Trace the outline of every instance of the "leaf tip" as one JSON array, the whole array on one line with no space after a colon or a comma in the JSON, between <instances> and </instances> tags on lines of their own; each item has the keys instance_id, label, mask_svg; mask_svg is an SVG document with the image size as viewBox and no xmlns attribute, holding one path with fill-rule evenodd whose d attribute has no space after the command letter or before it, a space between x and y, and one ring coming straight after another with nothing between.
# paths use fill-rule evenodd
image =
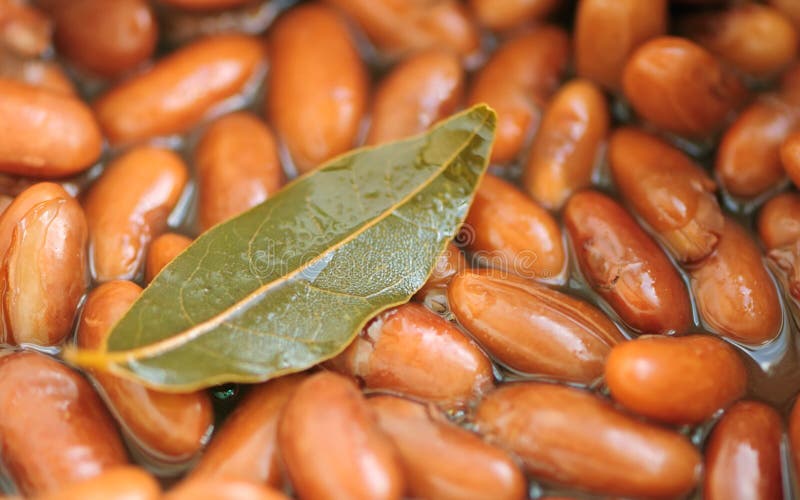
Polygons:
<instances>
[{"instance_id":1,"label":"leaf tip","mask_svg":"<svg viewBox=\"0 0 800 500\"><path fill-rule=\"evenodd\" d=\"M110 360L104 351L81 349L74 346L65 346L61 356L64 361L71 365L87 369L95 369L103 371L109 371L110 365Z\"/></svg>"}]
</instances>

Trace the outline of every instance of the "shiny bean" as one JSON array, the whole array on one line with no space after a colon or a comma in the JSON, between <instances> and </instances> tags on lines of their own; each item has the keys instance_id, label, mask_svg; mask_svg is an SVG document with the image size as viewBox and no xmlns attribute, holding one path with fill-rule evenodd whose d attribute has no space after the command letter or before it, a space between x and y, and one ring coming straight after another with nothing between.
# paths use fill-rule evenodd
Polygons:
<instances>
[{"instance_id":1,"label":"shiny bean","mask_svg":"<svg viewBox=\"0 0 800 500\"><path fill-rule=\"evenodd\" d=\"M0 0L0 51L6 49L25 57L33 57L41 55L50 48L52 27L45 14L23 1L17 0Z\"/></svg>"},{"instance_id":2,"label":"shiny bean","mask_svg":"<svg viewBox=\"0 0 800 500\"><path fill-rule=\"evenodd\" d=\"M531 382L506 385L491 393L479 404L476 416L478 430L492 440L516 453L522 460L527 471L539 479L599 493L638 497L672 497L686 495L696 486L700 471L700 455L686 438L679 434L641 421L620 412L603 399L581 390L562 386Z\"/></svg>"},{"instance_id":3,"label":"shiny bean","mask_svg":"<svg viewBox=\"0 0 800 500\"><path fill-rule=\"evenodd\" d=\"M786 173L796 186L800 186L800 132L794 132L786 138L782 145L780 150L781 162Z\"/></svg>"},{"instance_id":4,"label":"shiny bean","mask_svg":"<svg viewBox=\"0 0 800 500\"><path fill-rule=\"evenodd\" d=\"M192 243L191 239L185 236L174 233L165 233L154 239L148 248L145 264L145 282L149 283L156 275L180 253Z\"/></svg>"},{"instance_id":5,"label":"shiny bean","mask_svg":"<svg viewBox=\"0 0 800 500\"><path fill-rule=\"evenodd\" d=\"M763 206L758 219L758 230L762 241L768 251L767 256L784 273L788 283L789 292L795 299L800 301L800 195L793 193L784 193L774 197Z\"/></svg>"},{"instance_id":6,"label":"shiny bean","mask_svg":"<svg viewBox=\"0 0 800 500\"><path fill-rule=\"evenodd\" d=\"M602 374L606 356L614 345L625 340L617 328L603 313L587 303L562 293L514 276L501 277L496 271L468 271L454 277L448 288L449 304L458 321L499 361L515 370L528 373L546 375L571 382L590 383Z\"/></svg>"},{"instance_id":7,"label":"shiny bean","mask_svg":"<svg viewBox=\"0 0 800 500\"><path fill-rule=\"evenodd\" d=\"M585 191L572 196L564 211L565 223L571 239L581 271L591 287L611 305L624 322L637 331L644 333L686 333L692 318L689 298L686 288L674 267L656 243L639 227L634 219L615 201L599 192Z\"/></svg>"},{"instance_id":8,"label":"shiny bean","mask_svg":"<svg viewBox=\"0 0 800 500\"><path fill-rule=\"evenodd\" d=\"M110 468L99 475L95 477L70 484L59 491L50 493L35 497L35 500L159 500L161 496L161 489L155 478L141 468L132 466L121 466Z\"/></svg>"},{"instance_id":9,"label":"shiny bean","mask_svg":"<svg viewBox=\"0 0 800 500\"><path fill-rule=\"evenodd\" d=\"M5 54L0 51L0 79L10 79L49 91L49 92L71 96L77 95L74 85L61 67L56 62L31 59L23 59L9 54Z\"/></svg>"},{"instance_id":10,"label":"shiny bean","mask_svg":"<svg viewBox=\"0 0 800 500\"><path fill-rule=\"evenodd\" d=\"M290 500L279 491L254 483L241 481L199 480L191 479L183 482L163 495L163 500Z\"/></svg>"},{"instance_id":11,"label":"shiny bean","mask_svg":"<svg viewBox=\"0 0 800 500\"><path fill-rule=\"evenodd\" d=\"M546 17L560 6L560 0L469 0L469 6L480 24L492 30L499 31L508 30Z\"/></svg>"}]
</instances>

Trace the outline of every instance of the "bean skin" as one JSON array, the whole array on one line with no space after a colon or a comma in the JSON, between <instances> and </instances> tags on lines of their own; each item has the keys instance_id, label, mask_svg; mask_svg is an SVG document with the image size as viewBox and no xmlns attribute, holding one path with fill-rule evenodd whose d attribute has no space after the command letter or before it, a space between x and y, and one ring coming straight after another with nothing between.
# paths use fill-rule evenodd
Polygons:
<instances>
[{"instance_id":1,"label":"bean skin","mask_svg":"<svg viewBox=\"0 0 800 500\"><path fill-rule=\"evenodd\" d=\"M292 9L279 19L271 31L269 89L266 97L267 113L290 153L298 170L303 174L324 161L353 147L366 106L369 84L366 69L344 19L335 11L322 5L314 4Z\"/></svg>"},{"instance_id":2,"label":"bean skin","mask_svg":"<svg viewBox=\"0 0 800 500\"><path fill-rule=\"evenodd\" d=\"M482 441L478 436L451 423L433 408L394 396L375 396L367 401L376 414L381 428L395 444L404 467L410 495L416 498L434 498L440 500L481 500L489 498L500 500L520 500L526 497L526 482L520 470L507 453Z\"/></svg>"},{"instance_id":3,"label":"bean skin","mask_svg":"<svg viewBox=\"0 0 800 500\"><path fill-rule=\"evenodd\" d=\"M668 132L691 137L706 137L718 129L744 98L745 90L741 83L732 75L707 51L693 42L681 38L665 36L652 39L641 46L631 55L623 70L623 86L625 95L634 109L643 119Z\"/></svg>"},{"instance_id":4,"label":"bean skin","mask_svg":"<svg viewBox=\"0 0 800 500\"><path fill-rule=\"evenodd\" d=\"M145 281L148 283L168 264L180 253L192 243L191 239L185 236L174 233L166 233L156 237L148 247L145 265Z\"/></svg>"},{"instance_id":5,"label":"bean skin","mask_svg":"<svg viewBox=\"0 0 800 500\"><path fill-rule=\"evenodd\" d=\"M42 55L50 48L52 28L50 21L44 13L24 2L16 0L0 0L0 52L7 50L23 57L32 58Z\"/></svg>"},{"instance_id":6,"label":"bean skin","mask_svg":"<svg viewBox=\"0 0 800 500\"><path fill-rule=\"evenodd\" d=\"M188 178L187 167L175 153L163 149L138 146L112 161L103 174L92 186L83 202L89 227L92 270L95 280L102 282L118 279L134 279L142 270L148 243L166 229L168 216L175 206L184 188Z\"/></svg>"},{"instance_id":7,"label":"bean skin","mask_svg":"<svg viewBox=\"0 0 800 500\"><path fill-rule=\"evenodd\" d=\"M781 162L786 173L796 186L800 186L800 132L794 132L786 138L782 145L780 150Z\"/></svg>"},{"instance_id":8,"label":"bean skin","mask_svg":"<svg viewBox=\"0 0 800 500\"><path fill-rule=\"evenodd\" d=\"M462 251L452 242L448 244L445 250L438 258L430 276L421 289L415 294L414 298L422 302L429 291L446 286L456 274L468 270L469 266Z\"/></svg>"},{"instance_id":9,"label":"bean skin","mask_svg":"<svg viewBox=\"0 0 800 500\"><path fill-rule=\"evenodd\" d=\"M534 138L524 170L523 186L532 198L549 210L559 210L574 191L590 186L593 170L609 127L609 112L604 95L595 85L586 80L573 80L560 88L545 111L541 125Z\"/></svg>"},{"instance_id":10,"label":"bean skin","mask_svg":"<svg viewBox=\"0 0 800 500\"><path fill-rule=\"evenodd\" d=\"M278 443L287 472L300 498L320 500L345 498L357 500L401 499L404 489L404 479L397 453L389 439L380 431L376 416L353 382L346 377L329 372L321 372L310 377L301 384L287 404L278 425Z\"/></svg>"},{"instance_id":11,"label":"bean skin","mask_svg":"<svg viewBox=\"0 0 800 500\"><path fill-rule=\"evenodd\" d=\"M70 484L59 491L35 497L36 500L159 500L161 496L161 488L154 477L141 468L132 466L121 466L110 468L98 476Z\"/></svg>"},{"instance_id":12,"label":"bean skin","mask_svg":"<svg viewBox=\"0 0 800 500\"><path fill-rule=\"evenodd\" d=\"M781 305L774 284L761 259L761 254L757 246L744 229L731 219L727 218L716 252L690 271L692 286L700 316L712 331L729 338L752 345L757 345L767 342L777 335L782 323Z\"/></svg>"},{"instance_id":13,"label":"bean skin","mask_svg":"<svg viewBox=\"0 0 800 500\"><path fill-rule=\"evenodd\" d=\"M505 385L486 396L477 408L476 419L478 431L520 457L527 471L535 477L548 482L566 485L591 492L634 497L678 497L691 492L699 478L701 456L689 441L680 434L643 422L618 411L606 401L592 394L573 388L541 383L530 382Z\"/></svg>"},{"instance_id":14,"label":"bean skin","mask_svg":"<svg viewBox=\"0 0 800 500\"><path fill-rule=\"evenodd\" d=\"M758 218L758 229L762 242L768 251L767 256L784 273L788 283L789 292L796 300L800 300L800 195L788 192L776 196L769 200L762 208Z\"/></svg>"},{"instance_id":15,"label":"bean skin","mask_svg":"<svg viewBox=\"0 0 800 500\"><path fill-rule=\"evenodd\" d=\"M206 10L211 10L233 8L245 5L253 1L251 0L160 0L160 2L166 4L181 8L181 9L205 11Z\"/></svg>"},{"instance_id":16,"label":"bean skin","mask_svg":"<svg viewBox=\"0 0 800 500\"><path fill-rule=\"evenodd\" d=\"M556 88L566 69L570 52L568 36L564 30L550 26L543 26L531 32L521 34L509 40L500 46L475 76L468 97L469 105L485 102L497 112L496 134L491 157L492 163L505 164L514 160L531 137L539 122L540 111Z\"/></svg>"},{"instance_id":17,"label":"bean skin","mask_svg":"<svg viewBox=\"0 0 800 500\"><path fill-rule=\"evenodd\" d=\"M683 337L646 336L617 345L612 349L605 366L605 381L614 399L637 414L672 424L698 424L711 417L718 409L725 408L744 394L747 383L746 369L735 349L720 339L704 335L690 335Z\"/></svg>"},{"instance_id":18,"label":"bean skin","mask_svg":"<svg viewBox=\"0 0 800 500\"><path fill-rule=\"evenodd\" d=\"M575 62L578 75L591 80L609 90L620 92L623 69L629 56L639 45L652 38L666 34L668 17L666 0L580 0L578 4L574 29Z\"/></svg>"},{"instance_id":19,"label":"bean skin","mask_svg":"<svg viewBox=\"0 0 800 500\"><path fill-rule=\"evenodd\" d=\"M668 333L681 334L687 331L692 318L688 293L676 270L655 242L640 228L632 217L615 201L599 192L584 191L572 196L564 210L564 220L575 250L580 269L591 287L610 304L624 322L637 331L645 333Z\"/></svg>"},{"instance_id":20,"label":"bean skin","mask_svg":"<svg viewBox=\"0 0 800 500\"><path fill-rule=\"evenodd\" d=\"M331 366L338 371L357 377L370 389L380 389L405 394L448 407L462 407L493 387L491 364L477 346L452 324L419 304L409 303L383 313L365 327L359 336L346 350L331 362Z\"/></svg>"},{"instance_id":21,"label":"bean skin","mask_svg":"<svg viewBox=\"0 0 800 500\"><path fill-rule=\"evenodd\" d=\"M724 218L715 196L716 185L704 170L678 149L651 135L633 128L620 128L612 134L609 145L609 159L615 183L625 201L630 204L659 237L671 254L681 263L697 262L708 256L715 248L724 224Z\"/></svg>"},{"instance_id":22,"label":"bean skin","mask_svg":"<svg viewBox=\"0 0 800 500\"><path fill-rule=\"evenodd\" d=\"M23 59L9 54L5 54L0 51L0 79L8 79L13 80L54 93L75 97L77 92L72 82L58 63L51 61L44 61L32 59Z\"/></svg>"},{"instance_id":23,"label":"bean skin","mask_svg":"<svg viewBox=\"0 0 800 500\"><path fill-rule=\"evenodd\" d=\"M184 481L163 496L163 500L290 500L279 491L254 483L239 481L199 480L193 479Z\"/></svg>"},{"instance_id":24,"label":"bean skin","mask_svg":"<svg viewBox=\"0 0 800 500\"><path fill-rule=\"evenodd\" d=\"M559 7L560 0L469 0L470 7L476 18L481 25L496 31L506 31L527 24L533 21L542 20Z\"/></svg>"},{"instance_id":25,"label":"bean skin","mask_svg":"<svg viewBox=\"0 0 800 500\"><path fill-rule=\"evenodd\" d=\"M800 474L800 403L799 405L796 399L789 416L788 429L788 435L792 458L793 458L794 470L796 475Z\"/></svg>"},{"instance_id":26,"label":"bean skin","mask_svg":"<svg viewBox=\"0 0 800 500\"><path fill-rule=\"evenodd\" d=\"M76 372L47 356L29 351L8 354L0 358L0 410L4 416L0 421L0 440L3 452L3 465L19 491L26 496L56 492L70 483L98 476L108 468L127 463L126 453L110 415L90 384Z\"/></svg>"},{"instance_id":27,"label":"bean skin","mask_svg":"<svg viewBox=\"0 0 800 500\"><path fill-rule=\"evenodd\" d=\"M454 54L441 50L429 50L409 57L396 65L378 86L373 100L370 129L366 141L370 145L401 139L425 131L434 123L452 114L463 100L465 75L458 58Z\"/></svg>"},{"instance_id":28,"label":"bean skin","mask_svg":"<svg viewBox=\"0 0 800 500\"><path fill-rule=\"evenodd\" d=\"M704 492L704 498L711 500L736 500L740 499L779 500L783 498L781 486L780 443L783 431L783 426L780 415L769 406L751 401L741 401L727 411L711 433L706 449Z\"/></svg>"},{"instance_id":29,"label":"bean skin","mask_svg":"<svg viewBox=\"0 0 800 500\"><path fill-rule=\"evenodd\" d=\"M767 4L773 7L783 13L783 15L790 19L796 28L800 30L800 4L799 4L793 0L767 0Z\"/></svg>"},{"instance_id":30,"label":"bean skin","mask_svg":"<svg viewBox=\"0 0 800 500\"><path fill-rule=\"evenodd\" d=\"M587 303L562 293L511 275L500 277L496 271L467 271L454 277L448 288L448 297L451 310L462 325L496 358L513 369L527 373L547 375L572 382L589 383L602 374L606 356L614 345L625 340L617 328L603 313Z\"/></svg>"},{"instance_id":31,"label":"bean skin","mask_svg":"<svg viewBox=\"0 0 800 500\"><path fill-rule=\"evenodd\" d=\"M194 42L161 59L147 70L113 87L93 103L95 114L105 135L111 143L116 145L140 142L153 137L182 133L204 118L215 105L242 92L248 83L263 70L265 58L265 50L262 42L255 38L243 35L230 34L210 36Z\"/></svg>"}]
</instances>

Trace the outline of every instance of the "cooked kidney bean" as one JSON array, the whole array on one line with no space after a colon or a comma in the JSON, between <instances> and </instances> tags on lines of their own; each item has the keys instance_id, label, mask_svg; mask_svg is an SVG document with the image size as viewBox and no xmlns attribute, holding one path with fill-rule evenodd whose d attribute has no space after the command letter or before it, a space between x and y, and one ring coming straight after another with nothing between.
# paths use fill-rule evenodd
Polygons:
<instances>
[{"instance_id":1,"label":"cooked kidney bean","mask_svg":"<svg viewBox=\"0 0 800 500\"><path fill-rule=\"evenodd\" d=\"M788 437L795 474L800 473L800 404L798 404L798 400L795 400L789 417L788 426Z\"/></svg>"},{"instance_id":2,"label":"cooked kidney bean","mask_svg":"<svg viewBox=\"0 0 800 500\"><path fill-rule=\"evenodd\" d=\"M215 105L242 92L264 66L265 52L262 42L252 37L232 34L207 37L192 43L162 59L149 69L113 87L94 102L95 114L107 138L114 144L139 142L156 136L164 136L183 132L205 117Z\"/></svg>"},{"instance_id":3,"label":"cooked kidney bean","mask_svg":"<svg viewBox=\"0 0 800 500\"><path fill-rule=\"evenodd\" d=\"M525 168L523 183L527 192L544 207L553 210L560 209L572 193L591 184L592 174L608 130L609 122L609 113L604 94L593 84L584 80L575 80L564 85L555 95L545 111L540 127L533 140Z\"/></svg>"},{"instance_id":4,"label":"cooked kidney bean","mask_svg":"<svg viewBox=\"0 0 800 500\"><path fill-rule=\"evenodd\" d=\"M752 345L759 345L777 336L782 323L782 311L775 286L761 259L761 255L756 244L743 228L727 217L716 252L690 271L691 282L700 316L712 331L729 338Z\"/></svg>"},{"instance_id":5,"label":"cooked kidney bean","mask_svg":"<svg viewBox=\"0 0 800 500\"><path fill-rule=\"evenodd\" d=\"M205 131L195 151L195 165L198 182L198 219L203 230L243 212L262 202L281 187L283 180L283 173L278 155L278 147L270 129L254 115L244 112L228 114L216 121Z\"/></svg>"},{"instance_id":6,"label":"cooked kidney bean","mask_svg":"<svg viewBox=\"0 0 800 500\"><path fill-rule=\"evenodd\" d=\"M795 299L800 300L800 195L793 193L784 193L771 198L763 207L758 218L758 230L762 241L768 251L767 255L786 275L790 292Z\"/></svg>"},{"instance_id":7,"label":"cooked kidney bean","mask_svg":"<svg viewBox=\"0 0 800 500\"><path fill-rule=\"evenodd\" d=\"M7 49L25 57L32 57L41 55L50 48L52 27L50 22L42 12L20 0L0 0L0 52Z\"/></svg>"},{"instance_id":8,"label":"cooked kidney bean","mask_svg":"<svg viewBox=\"0 0 800 500\"><path fill-rule=\"evenodd\" d=\"M459 322L499 361L515 370L528 373L546 375L573 382L589 383L602 374L606 356L615 344L625 339L616 327L603 313L587 303L562 293L511 275L501 276L495 271L460 272L447 287L450 306Z\"/></svg>"},{"instance_id":9,"label":"cooked kidney bean","mask_svg":"<svg viewBox=\"0 0 800 500\"><path fill-rule=\"evenodd\" d=\"M2 461L5 470L23 496L55 492L72 482L97 476L110 467L127 463L124 448L111 418L91 385L76 372L42 354L31 352L18 352L0 357L0 412L4 416L0 421L0 441L3 451Z\"/></svg>"},{"instance_id":10,"label":"cooked kidney bean","mask_svg":"<svg viewBox=\"0 0 800 500\"><path fill-rule=\"evenodd\" d=\"M324 161L353 147L366 106L368 83L366 69L359 56L358 50L345 22L335 10L319 5L305 5L292 10L280 19L271 31L269 90L266 97L268 115L292 156L296 167L301 173L306 172Z\"/></svg>"},{"instance_id":11,"label":"cooked kidney bean","mask_svg":"<svg viewBox=\"0 0 800 500\"><path fill-rule=\"evenodd\" d=\"M467 217L465 234L471 251L480 259L497 268L529 278L547 282L559 282L563 280L566 263L566 258L561 231L553 216L510 184L489 174L482 179Z\"/></svg>"},{"instance_id":12,"label":"cooked kidney bean","mask_svg":"<svg viewBox=\"0 0 800 500\"><path fill-rule=\"evenodd\" d=\"M793 0L767 0L767 3L781 12L792 22L797 29L800 29L800 4L799 4Z\"/></svg>"},{"instance_id":13,"label":"cooked kidney bean","mask_svg":"<svg viewBox=\"0 0 800 500\"><path fill-rule=\"evenodd\" d=\"M639 45L652 38L666 34L667 25L667 0L580 0L577 7L574 30L575 62L578 75L587 78L612 91L620 91L623 69L629 56Z\"/></svg>"},{"instance_id":14,"label":"cooked kidney bean","mask_svg":"<svg viewBox=\"0 0 800 500\"><path fill-rule=\"evenodd\" d=\"M724 408L744 394L747 383L746 369L735 349L722 340L707 335L691 335L683 337L646 336L614 346L608 357L605 368L605 381L614 399L638 414L669 423L678 424L696 424L709 418L719 409Z\"/></svg>"},{"instance_id":15,"label":"cooked kidney bean","mask_svg":"<svg viewBox=\"0 0 800 500\"><path fill-rule=\"evenodd\" d=\"M211 481L220 479L250 482L278 487L281 483L281 468L277 443L277 427L279 418L287 401L294 393L297 387L306 377L302 375L291 375L258 385L251 389L215 435L200 460L190 474L190 479L202 478Z\"/></svg>"},{"instance_id":16,"label":"cooked kidney bean","mask_svg":"<svg viewBox=\"0 0 800 500\"><path fill-rule=\"evenodd\" d=\"M102 389L107 402L131 440L139 446L148 457L160 462L179 463L191 459L204 445L213 422L213 414L209 396L204 391L182 394L167 393L149 389L139 383L121 378L107 372L92 372L93 378ZM78 326L76 338L79 347L87 349L99 349L105 342L115 323L120 320L141 293L141 288L133 283L125 281L111 281L100 286L89 293Z\"/></svg>"},{"instance_id":17,"label":"cooked kidney bean","mask_svg":"<svg viewBox=\"0 0 800 500\"><path fill-rule=\"evenodd\" d=\"M562 29L550 26L543 26L531 32L521 34L505 42L491 56L487 63L476 74L467 98L470 104L485 102L497 111L497 123L491 159L493 163L509 163L517 157L538 126L540 113L551 94L555 91L568 63L569 53L569 38Z\"/></svg>"},{"instance_id":18,"label":"cooked kidney bean","mask_svg":"<svg viewBox=\"0 0 800 500\"><path fill-rule=\"evenodd\" d=\"M192 243L191 239L185 236L174 233L166 233L154 239L148 248L145 264L145 281L148 283L168 264L180 253Z\"/></svg>"},{"instance_id":19,"label":"cooked kidney bean","mask_svg":"<svg viewBox=\"0 0 800 500\"><path fill-rule=\"evenodd\" d=\"M33 59L23 59L0 51L0 79L10 79L52 92L69 96L77 95L74 85L58 63L51 61L44 61Z\"/></svg>"},{"instance_id":20,"label":"cooked kidney bean","mask_svg":"<svg viewBox=\"0 0 800 500\"><path fill-rule=\"evenodd\" d=\"M560 0L469 0L469 4L478 22L489 29L500 31L507 30L544 18L560 6Z\"/></svg>"},{"instance_id":21,"label":"cooked kidney bean","mask_svg":"<svg viewBox=\"0 0 800 500\"><path fill-rule=\"evenodd\" d=\"M254 1L252 0L160 0L161 3L175 6L184 9L195 10L205 10L222 9L241 6Z\"/></svg>"},{"instance_id":22,"label":"cooked kidney bean","mask_svg":"<svg viewBox=\"0 0 800 500\"><path fill-rule=\"evenodd\" d=\"M369 404L376 413L381 428L395 444L405 471L410 495L419 498L433 498L441 500L481 500L489 498L500 500L518 500L524 498L526 492L524 476L509 455L500 449L486 443L476 435L449 422L436 409L394 396L379 396L368 399Z\"/></svg>"},{"instance_id":23,"label":"cooked kidney bean","mask_svg":"<svg viewBox=\"0 0 800 500\"><path fill-rule=\"evenodd\" d=\"M679 150L651 135L633 128L617 129L612 135L609 144L609 160L615 182L622 196L636 211L660 238L672 255L680 262L696 262L708 256L715 248L724 224L724 219L714 193L716 186L707 173Z\"/></svg>"},{"instance_id":24,"label":"cooked kidney bean","mask_svg":"<svg viewBox=\"0 0 800 500\"><path fill-rule=\"evenodd\" d=\"M704 490L704 497L710 500L763 499L783 499L781 487L780 444L783 431L783 426L780 415L767 405L752 401L742 401L731 407L717 424L710 436L706 449Z\"/></svg>"},{"instance_id":25,"label":"cooked kidney bean","mask_svg":"<svg viewBox=\"0 0 800 500\"><path fill-rule=\"evenodd\" d=\"M282 458L291 481L300 498L325 500L346 498L372 500L401 498L404 490L404 479L397 452L387 436L380 431L376 416L353 382L346 377L329 372L321 372L310 377L301 384L286 405L278 425L278 441Z\"/></svg>"},{"instance_id":26,"label":"cooked kidney bean","mask_svg":"<svg viewBox=\"0 0 800 500\"><path fill-rule=\"evenodd\" d=\"M425 131L434 123L453 113L463 100L465 75L460 62L455 54L441 50L428 50L409 57L401 62L385 77L376 90L373 101L370 128L366 140L366 144L376 144L396 140Z\"/></svg>"},{"instance_id":27,"label":"cooked kidney bean","mask_svg":"<svg viewBox=\"0 0 800 500\"><path fill-rule=\"evenodd\" d=\"M166 229L168 216L176 204L187 181L188 173L183 161L174 153L163 149L148 147L137 147L115 159L89 191L83 203L89 227L90 246L89 250L94 278L101 282L117 279L133 279L141 272L148 243Z\"/></svg>"},{"instance_id":28,"label":"cooked kidney bean","mask_svg":"<svg viewBox=\"0 0 800 500\"><path fill-rule=\"evenodd\" d=\"M693 137L705 137L715 132L743 99L745 92L740 82L732 75L706 50L694 43L682 38L664 36L653 39L640 46L629 58L623 71L623 86L625 94L634 110L645 120L668 132Z\"/></svg>"},{"instance_id":29,"label":"cooked kidney bean","mask_svg":"<svg viewBox=\"0 0 800 500\"><path fill-rule=\"evenodd\" d=\"M794 132L785 139L780 150L781 162L786 173L796 186L800 186L800 132Z\"/></svg>"},{"instance_id":30,"label":"cooked kidney bean","mask_svg":"<svg viewBox=\"0 0 800 500\"><path fill-rule=\"evenodd\" d=\"M110 468L95 477L70 484L59 491L37 496L35 500L157 500L161 498L161 489L158 483L151 475L141 468L132 466L120 466Z\"/></svg>"},{"instance_id":31,"label":"cooked kidney bean","mask_svg":"<svg viewBox=\"0 0 800 500\"><path fill-rule=\"evenodd\" d=\"M416 299L423 300L429 291L446 286L456 274L468 270L469 266L462 251L456 245L451 242L447 246L443 253L439 256L433 269L424 286L415 295Z\"/></svg>"},{"instance_id":32,"label":"cooked kidney bean","mask_svg":"<svg viewBox=\"0 0 800 500\"><path fill-rule=\"evenodd\" d=\"M368 324L350 346L330 363L334 369L359 378L369 389L380 389L405 394L440 404L446 407L463 407L493 386L491 364L479 348L454 325L418 304L409 303L380 314Z\"/></svg>"},{"instance_id":33,"label":"cooked kidney bean","mask_svg":"<svg viewBox=\"0 0 800 500\"><path fill-rule=\"evenodd\" d=\"M217 480L197 480L191 479L181 483L163 496L163 500L288 500L288 498L279 491L254 483L241 481Z\"/></svg>"},{"instance_id":34,"label":"cooked kidney bean","mask_svg":"<svg viewBox=\"0 0 800 500\"><path fill-rule=\"evenodd\" d=\"M549 384L531 382L506 385L489 394L478 406L476 420L479 432L520 456L528 473L545 481L568 485L596 493L640 497L671 497L685 495L695 487L700 473L700 455L686 438L676 433L640 421L616 410L609 403L594 395L577 389Z\"/></svg>"},{"instance_id":35,"label":"cooked kidney bean","mask_svg":"<svg viewBox=\"0 0 800 500\"><path fill-rule=\"evenodd\" d=\"M569 201L564 212L564 220L576 253L577 261L584 276L592 288L611 305L624 322L637 331L644 333L686 333L692 318L689 297L685 286L672 264L654 241L639 227L634 219L615 201L599 192L585 191L576 194Z\"/></svg>"}]
</instances>

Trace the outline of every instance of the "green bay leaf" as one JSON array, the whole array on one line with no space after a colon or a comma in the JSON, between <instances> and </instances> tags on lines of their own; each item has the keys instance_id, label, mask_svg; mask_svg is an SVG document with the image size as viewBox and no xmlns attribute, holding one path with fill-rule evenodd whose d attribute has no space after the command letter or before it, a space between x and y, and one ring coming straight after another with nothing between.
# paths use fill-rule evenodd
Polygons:
<instances>
[{"instance_id":1,"label":"green bay leaf","mask_svg":"<svg viewBox=\"0 0 800 500\"><path fill-rule=\"evenodd\" d=\"M227 382L255 382L308 368L341 352L369 319L382 310L406 301L424 284L440 254L464 220L477 185L486 168L494 136L495 113L485 105L479 105L439 123L427 133L407 140L349 152L290 184L262 204L206 232L162 270L112 330L104 347L96 351L65 349L64 359L80 366L105 370L161 390L186 391Z\"/></svg>"}]
</instances>

